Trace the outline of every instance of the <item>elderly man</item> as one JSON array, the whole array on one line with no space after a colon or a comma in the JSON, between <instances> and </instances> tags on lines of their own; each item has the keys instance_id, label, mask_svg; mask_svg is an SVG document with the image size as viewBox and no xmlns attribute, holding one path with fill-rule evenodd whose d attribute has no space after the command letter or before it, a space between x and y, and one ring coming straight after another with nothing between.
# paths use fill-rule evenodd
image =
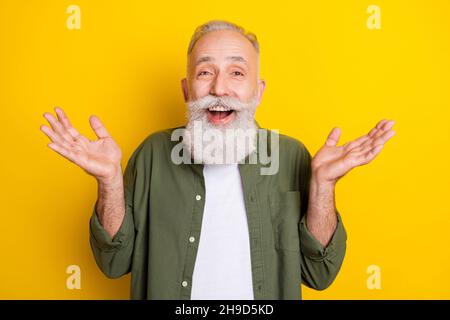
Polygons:
<instances>
[{"instance_id":1,"label":"elderly man","mask_svg":"<svg viewBox=\"0 0 450 320\"><path fill-rule=\"evenodd\" d=\"M41 125L41 129L52 141L48 146L95 177L98 182L98 197L90 222L90 242L98 266L111 279L131 272L131 299L301 299L301 283L318 290L326 289L335 278L342 264L346 247L346 233L340 215L335 206L334 193L336 182L354 167L369 163L378 155L384 145L393 135L393 121L382 120L369 133L338 147L340 128L334 128L313 158L300 141L280 134L268 142L257 137L266 136L269 130L260 128L254 119L255 111L261 100L266 84L259 77L259 47L256 37L235 24L223 21L211 21L197 28L189 44L187 60L187 77L182 80L182 89L188 109L188 122L185 127L168 129L148 135L132 155L122 176L121 150L97 117L91 115L90 123L99 140L90 141L76 130L60 108L54 108L58 118L49 113L43 114L52 127ZM274 172L263 174L261 170L266 163L250 160L251 156L263 154L263 150L269 151L272 160L277 159L278 163ZM213 141L211 137L232 132L231 139ZM236 148L239 143L247 148Z\"/></svg>"}]
</instances>

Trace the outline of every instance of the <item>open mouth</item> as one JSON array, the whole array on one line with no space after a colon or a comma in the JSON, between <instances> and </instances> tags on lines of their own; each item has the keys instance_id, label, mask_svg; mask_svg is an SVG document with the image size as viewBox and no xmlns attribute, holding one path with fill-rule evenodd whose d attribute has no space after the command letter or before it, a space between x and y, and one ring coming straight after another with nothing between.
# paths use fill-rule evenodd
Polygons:
<instances>
[{"instance_id":1,"label":"open mouth","mask_svg":"<svg viewBox=\"0 0 450 320\"><path fill-rule=\"evenodd\" d=\"M235 114L235 110L222 106L214 106L207 109L209 123L210 122L214 124L225 124L229 122L234 118Z\"/></svg>"}]
</instances>

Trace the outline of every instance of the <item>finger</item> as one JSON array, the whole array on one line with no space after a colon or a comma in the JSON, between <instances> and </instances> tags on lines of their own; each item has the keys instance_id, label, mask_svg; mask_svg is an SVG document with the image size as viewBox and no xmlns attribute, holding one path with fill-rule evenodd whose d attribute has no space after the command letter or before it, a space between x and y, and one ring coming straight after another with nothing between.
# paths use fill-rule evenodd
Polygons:
<instances>
[{"instance_id":1,"label":"finger","mask_svg":"<svg viewBox=\"0 0 450 320\"><path fill-rule=\"evenodd\" d=\"M58 143L49 143L48 146L50 148L59 154L71 161L75 163L75 158L74 153L67 148L63 146Z\"/></svg>"},{"instance_id":2,"label":"finger","mask_svg":"<svg viewBox=\"0 0 450 320\"><path fill-rule=\"evenodd\" d=\"M64 127L69 133L72 137L75 142L81 141L82 143L87 144L90 142L89 139L84 136L77 131L71 124L69 119L61 108L57 107L55 107L55 112L57 113L58 117L58 118L63 125Z\"/></svg>"},{"instance_id":3,"label":"finger","mask_svg":"<svg viewBox=\"0 0 450 320\"><path fill-rule=\"evenodd\" d=\"M61 138L61 136L57 134L50 128L48 126L42 125L40 128L42 132L43 132L53 141L51 142L57 143L63 146L68 149L71 149L71 143Z\"/></svg>"},{"instance_id":4,"label":"finger","mask_svg":"<svg viewBox=\"0 0 450 320\"><path fill-rule=\"evenodd\" d=\"M52 130L52 129L45 125L41 125L40 128L41 131L48 136L49 139L53 142L58 142L62 144L64 140Z\"/></svg>"},{"instance_id":5,"label":"finger","mask_svg":"<svg viewBox=\"0 0 450 320\"><path fill-rule=\"evenodd\" d=\"M386 131L391 129L393 126L395 122L392 120L388 120L382 124L377 132L374 136L375 138L381 135Z\"/></svg>"},{"instance_id":6,"label":"finger","mask_svg":"<svg viewBox=\"0 0 450 320\"><path fill-rule=\"evenodd\" d=\"M363 159L362 164L366 164L370 162L380 153L384 146L383 144L376 146L369 151L360 157Z\"/></svg>"},{"instance_id":7,"label":"finger","mask_svg":"<svg viewBox=\"0 0 450 320\"><path fill-rule=\"evenodd\" d=\"M389 130L392 128L395 123L395 121L394 120L390 120L388 121L382 126L382 130L384 131Z\"/></svg>"},{"instance_id":8,"label":"finger","mask_svg":"<svg viewBox=\"0 0 450 320\"><path fill-rule=\"evenodd\" d=\"M387 131L391 129L395 123L393 120L386 120L381 124L379 128L375 127L377 128L372 129L372 130L376 129L377 130L370 133L369 132L369 136L372 138L361 145L364 146L372 144L374 140L378 138L382 135Z\"/></svg>"},{"instance_id":9,"label":"finger","mask_svg":"<svg viewBox=\"0 0 450 320\"><path fill-rule=\"evenodd\" d=\"M341 133L341 129L337 127L336 127L332 129L328 136L325 144L328 146L336 146L339 140Z\"/></svg>"},{"instance_id":10,"label":"finger","mask_svg":"<svg viewBox=\"0 0 450 320\"><path fill-rule=\"evenodd\" d=\"M86 137L80 134L74 139L76 143L77 142L80 142L85 145L89 144L91 141Z\"/></svg>"},{"instance_id":11,"label":"finger","mask_svg":"<svg viewBox=\"0 0 450 320\"><path fill-rule=\"evenodd\" d=\"M381 136L374 140L373 145L374 146L381 145L379 144L384 144L391 138L395 135L395 131L391 130L388 131L383 133Z\"/></svg>"},{"instance_id":12,"label":"finger","mask_svg":"<svg viewBox=\"0 0 450 320\"><path fill-rule=\"evenodd\" d=\"M391 137L395 135L395 131L391 130L387 131L389 132L386 132L380 137L376 139L371 139L371 143L365 145L361 145L361 146L350 151L355 154L353 155L358 156L362 154L365 154L370 150L380 145L384 145Z\"/></svg>"},{"instance_id":13,"label":"finger","mask_svg":"<svg viewBox=\"0 0 450 320\"><path fill-rule=\"evenodd\" d=\"M60 122L61 122L63 126L69 133L74 139L79 135L79 132L72 126L70 121L69 119L61 108L57 107L54 108L54 109Z\"/></svg>"},{"instance_id":14,"label":"finger","mask_svg":"<svg viewBox=\"0 0 450 320\"><path fill-rule=\"evenodd\" d=\"M372 147L367 151L363 153L364 152L361 152L357 154L353 154L351 159L353 159L352 163L356 166L359 166L367 164L375 158L380 152L384 146L385 145L377 145L379 146Z\"/></svg>"},{"instance_id":15,"label":"finger","mask_svg":"<svg viewBox=\"0 0 450 320\"><path fill-rule=\"evenodd\" d=\"M376 125L367 135L362 136L356 140L352 141L345 145L343 146L347 149L346 150L350 151L356 148L370 144L370 140L379 132L388 121L387 119L381 119Z\"/></svg>"},{"instance_id":16,"label":"finger","mask_svg":"<svg viewBox=\"0 0 450 320\"><path fill-rule=\"evenodd\" d=\"M91 126L98 138L103 138L110 137L109 133L108 132L98 117L94 115L92 115L89 120L90 120L90 124Z\"/></svg>"},{"instance_id":17,"label":"finger","mask_svg":"<svg viewBox=\"0 0 450 320\"><path fill-rule=\"evenodd\" d=\"M367 134L363 136L362 136L355 140L351 141L347 143L343 146L346 151L350 151L354 149L359 147L361 144L370 139L370 138Z\"/></svg>"},{"instance_id":18,"label":"finger","mask_svg":"<svg viewBox=\"0 0 450 320\"><path fill-rule=\"evenodd\" d=\"M380 120L372 130L368 133L369 137L373 137L374 134L380 130L383 126L383 125L387 123L388 121L387 119L383 119L381 120Z\"/></svg>"},{"instance_id":19,"label":"finger","mask_svg":"<svg viewBox=\"0 0 450 320\"><path fill-rule=\"evenodd\" d=\"M382 126L384 125L390 120L384 119L380 120L377 124L376 127L380 129L380 128L384 127Z\"/></svg>"},{"instance_id":20,"label":"finger","mask_svg":"<svg viewBox=\"0 0 450 320\"><path fill-rule=\"evenodd\" d=\"M46 119L50 124L54 132L60 136L63 139L69 142L72 142L73 140L72 136L67 132L59 121L51 114L47 112L43 114Z\"/></svg>"},{"instance_id":21,"label":"finger","mask_svg":"<svg viewBox=\"0 0 450 320\"><path fill-rule=\"evenodd\" d=\"M52 129L45 125L40 125L40 130L49 137L51 141L59 144L70 150L73 148L73 142L68 142L60 137L59 135L55 133ZM89 140L85 137L81 135L77 136L79 137L76 137L74 142L78 142L78 141L85 144L85 145L89 143Z\"/></svg>"}]
</instances>

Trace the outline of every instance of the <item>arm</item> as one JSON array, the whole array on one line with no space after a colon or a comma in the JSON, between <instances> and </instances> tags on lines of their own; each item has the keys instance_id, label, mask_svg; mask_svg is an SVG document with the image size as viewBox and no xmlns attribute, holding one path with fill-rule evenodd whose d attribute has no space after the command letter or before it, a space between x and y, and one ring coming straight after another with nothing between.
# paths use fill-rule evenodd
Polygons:
<instances>
[{"instance_id":1,"label":"arm","mask_svg":"<svg viewBox=\"0 0 450 320\"><path fill-rule=\"evenodd\" d=\"M98 139L90 140L78 132L71 124L63 109L55 108L57 119L51 113L45 112L44 116L48 121L51 127L43 125L39 128L53 141L47 145L53 150L78 166L97 179L98 185L98 198L90 222L90 242L97 263L102 271L109 277L117 277L128 272L131 261L133 247L134 231L132 213L132 206L126 204L131 202L130 190L132 190L134 170L132 165L125 175L125 181L122 176L121 163L122 154L119 147L103 125L98 117L91 115L89 122Z\"/></svg>"},{"instance_id":2,"label":"arm","mask_svg":"<svg viewBox=\"0 0 450 320\"><path fill-rule=\"evenodd\" d=\"M334 128L329 135L324 146L319 150L312 160L312 175L310 183L310 191L309 204L307 216L307 226L310 231L323 246L326 246L330 240L336 227L336 223L334 191L337 181L354 168L371 162L379 153L385 144L395 133L391 129L394 123L393 121L382 120L367 134L355 140L338 147L337 145L340 135L340 128Z\"/></svg>"},{"instance_id":3,"label":"arm","mask_svg":"<svg viewBox=\"0 0 450 320\"><path fill-rule=\"evenodd\" d=\"M335 278L342 264L346 248L346 232L342 223L340 215L335 205L335 186L338 180L355 167L367 164L377 156L386 142L395 134L391 129L393 125L393 121L382 120L367 134L355 140L338 147L337 143L341 132L337 127L331 131L324 146L318 151L312 160L308 152L306 151L307 170L304 174L307 182L304 188L305 198L308 207L300 222L302 269L302 279L306 285L319 290L327 288Z\"/></svg>"},{"instance_id":4,"label":"arm","mask_svg":"<svg viewBox=\"0 0 450 320\"><path fill-rule=\"evenodd\" d=\"M321 244L322 246L326 247L330 241L337 225L336 209L335 204L335 187L334 183L319 182L313 173L310 183L309 199L308 208L306 219L306 224L308 229Z\"/></svg>"},{"instance_id":5,"label":"arm","mask_svg":"<svg viewBox=\"0 0 450 320\"><path fill-rule=\"evenodd\" d=\"M112 240L117 233L123 221L125 213L125 207L124 192L122 172L121 168L118 168L118 172L114 177L109 180L98 180L98 200L96 204L96 211L100 222Z\"/></svg>"},{"instance_id":6,"label":"arm","mask_svg":"<svg viewBox=\"0 0 450 320\"><path fill-rule=\"evenodd\" d=\"M99 195L90 220L90 244L97 264L104 274L110 278L117 278L129 272L131 268L134 247L135 231L134 208L133 203L136 172L136 161L137 151L130 157L122 179L122 173L109 182L99 181L98 187Z\"/></svg>"}]
</instances>

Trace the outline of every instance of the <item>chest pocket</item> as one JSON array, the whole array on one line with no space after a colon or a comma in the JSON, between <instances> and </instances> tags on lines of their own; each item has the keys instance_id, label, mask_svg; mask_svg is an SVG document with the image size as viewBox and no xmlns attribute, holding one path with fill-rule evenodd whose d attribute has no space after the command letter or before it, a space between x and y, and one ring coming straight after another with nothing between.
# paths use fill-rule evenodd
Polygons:
<instances>
[{"instance_id":1,"label":"chest pocket","mask_svg":"<svg viewBox=\"0 0 450 320\"><path fill-rule=\"evenodd\" d=\"M300 251L299 235L298 224L300 220L301 200L299 191L287 191L289 192L274 193L270 194L269 198L272 224L274 232L275 247L279 250L293 251L298 252Z\"/></svg>"}]
</instances>

